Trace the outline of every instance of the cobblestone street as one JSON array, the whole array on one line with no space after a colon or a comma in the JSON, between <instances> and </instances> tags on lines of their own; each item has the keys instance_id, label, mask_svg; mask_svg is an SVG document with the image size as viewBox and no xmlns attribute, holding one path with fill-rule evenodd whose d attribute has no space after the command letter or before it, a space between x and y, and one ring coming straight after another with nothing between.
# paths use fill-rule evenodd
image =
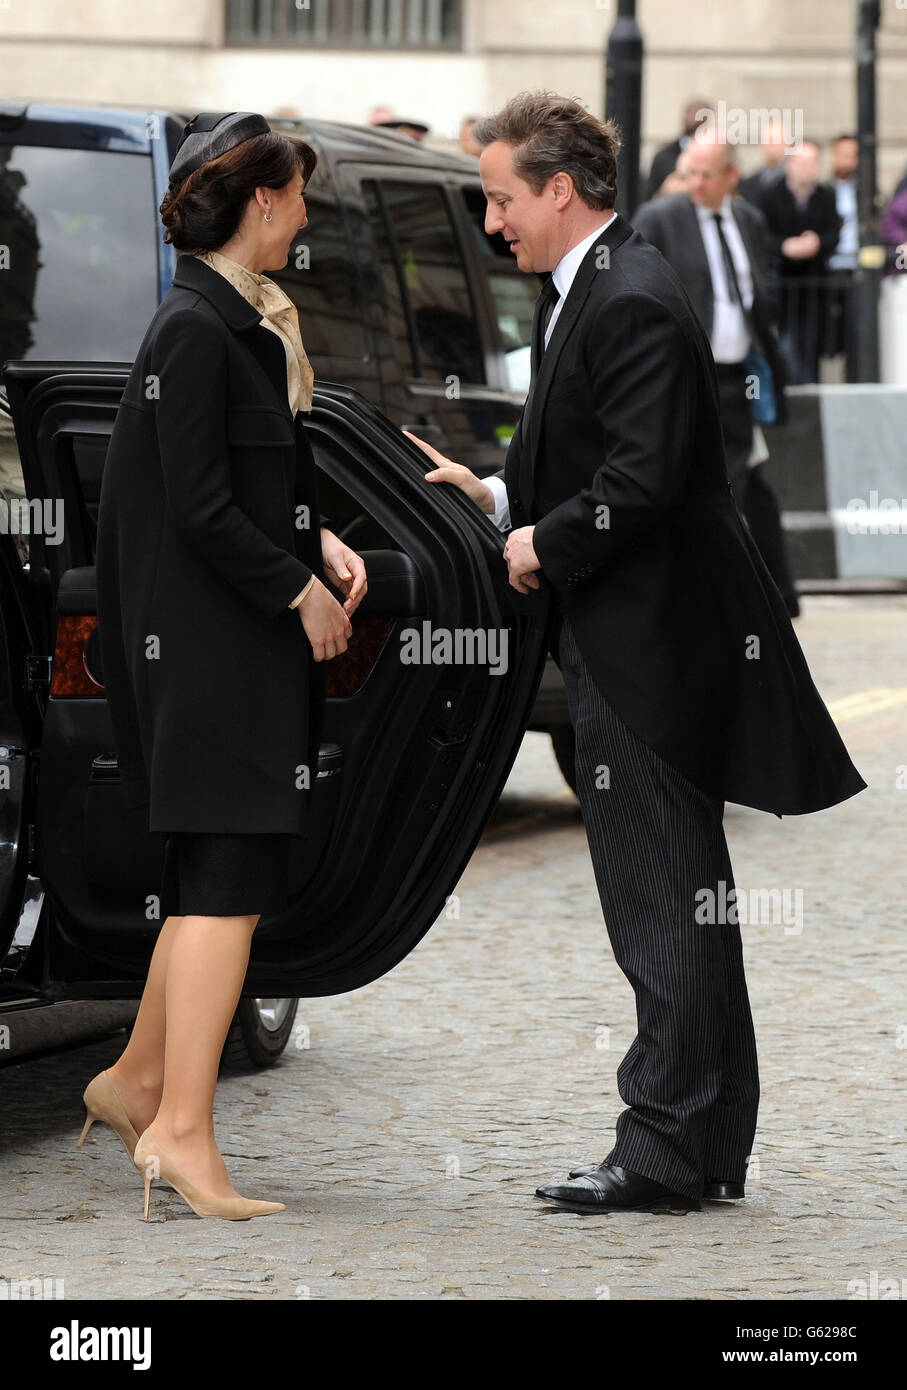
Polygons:
<instances>
[{"instance_id":1,"label":"cobblestone street","mask_svg":"<svg viewBox=\"0 0 907 1390\"><path fill-rule=\"evenodd\" d=\"M746 1201L682 1215L584 1216L547 1208L532 1195L537 1185L608 1152L620 1108L614 1072L635 1033L633 994L611 957L576 799L562 781L545 735L527 736L500 806L443 919L391 975L348 996L301 1001L296 1039L272 1070L223 1078L216 1097L216 1132L239 1191L288 1203L286 1213L246 1223L198 1219L173 1191L153 1188L150 1223L142 1222L142 1183L114 1132L100 1124L77 1152L84 1084L122 1050L122 1036L56 1053L0 1070L3 1113L0 1277L64 1279L66 1298L311 1299L850 1299L893 1279L907 1292L903 1189L905 1014L903 999L907 777L907 596L806 597L797 630L815 678L870 789L840 806L808 817L784 819L729 805L726 826L738 891L789 890L797 918L741 926L762 1075L762 1102Z\"/></svg>"}]
</instances>

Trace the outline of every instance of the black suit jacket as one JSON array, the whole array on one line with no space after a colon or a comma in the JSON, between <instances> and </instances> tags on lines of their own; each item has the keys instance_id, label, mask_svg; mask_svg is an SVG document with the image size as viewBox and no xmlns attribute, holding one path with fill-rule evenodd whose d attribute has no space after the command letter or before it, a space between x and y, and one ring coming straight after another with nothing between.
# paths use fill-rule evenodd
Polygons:
<instances>
[{"instance_id":1,"label":"black suit jacket","mask_svg":"<svg viewBox=\"0 0 907 1390\"><path fill-rule=\"evenodd\" d=\"M696 209L686 192L645 203L634 216L633 225L650 243L658 248L678 275L706 334L711 336L714 310L713 283ZM777 254L771 242L765 219L757 207L739 197L731 200L732 214L747 253L753 279L754 298L750 316L756 343L768 362L774 378L778 425L786 422L786 405L784 397L785 371L775 328L778 311L778 275Z\"/></svg>"},{"instance_id":2,"label":"black suit jacket","mask_svg":"<svg viewBox=\"0 0 907 1390\"><path fill-rule=\"evenodd\" d=\"M225 278L195 257L181 254L171 289L154 314L136 356L114 424L101 485L96 561L99 634L104 681L127 805L148 805L150 831L306 833L310 799L299 769L308 765L313 783L325 682L296 612L287 607L313 573L322 578L316 466L301 416L289 411L284 345L261 321L261 316Z\"/></svg>"},{"instance_id":3,"label":"black suit jacket","mask_svg":"<svg viewBox=\"0 0 907 1390\"><path fill-rule=\"evenodd\" d=\"M755 173L739 180L737 187L737 194L751 203L760 208L763 195L766 189L774 185L776 181L783 178L783 167L773 166L765 166Z\"/></svg>"},{"instance_id":4,"label":"black suit jacket","mask_svg":"<svg viewBox=\"0 0 907 1390\"><path fill-rule=\"evenodd\" d=\"M820 275L825 273L828 258L836 249L843 220L838 212L834 187L822 182L814 189L803 212L799 209L785 179L781 178L763 190L758 203L765 217L772 243L780 258L781 273L786 277ZM780 255L781 243L788 237L798 235L806 230L814 230L820 238L821 248L817 256L808 260L791 260Z\"/></svg>"},{"instance_id":5,"label":"black suit jacket","mask_svg":"<svg viewBox=\"0 0 907 1390\"><path fill-rule=\"evenodd\" d=\"M672 173L682 149L681 140L678 138L659 149L653 157L648 176L645 183L643 195L645 199L650 199L655 197L668 175Z\"/></svg>"},{"instance_id":6,"label":"black suit jacket","mask_svg":"<svg viewBox=\"0 0 907 1390\"><path fill-rule=\"evenodd\" d=\"M508 452L504 473L514 528L535 522L535 546L545 581L572 625L590 673L621 719L665 759L710 794L781 814L803 813L835 804L865 787L812 681L783 600L734 504L726 473L715 368L707 339L678 277L659 252L618 215L584 258L558 315Z\"/></svg>"}]
</instances>

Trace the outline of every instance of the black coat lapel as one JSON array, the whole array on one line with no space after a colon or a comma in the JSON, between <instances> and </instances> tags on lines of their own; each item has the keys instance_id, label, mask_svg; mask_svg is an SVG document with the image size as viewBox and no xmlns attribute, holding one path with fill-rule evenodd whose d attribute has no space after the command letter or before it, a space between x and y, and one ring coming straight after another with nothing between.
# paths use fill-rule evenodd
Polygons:
<instances>
[{"instance_id":1,"label":"black coat lapel","mask_svg":"<svg viewBox=\"0 0 907 1390\"><path fill-rule=\"evenodd\" d=\"M284 347L277 335L263 324L263 316L225 277L197 257L190 254L180 254L173 280L173 287L192 291L200 295L211 304L232 331L247 334L245 341L262 370L263 380L274 397L277 408L292 420L286 389L286 359ZM259 333L248 331L260 327Z\"/></svg>"},{"instance_id":2,"label":"black coat lapel","mask_svg":"<svg viewBox=\"0 0 907 1390\"><path fill-rule=\"evenodd\" d=\"M564 301L530 388L521 418L522 434L519 457L519 493L527 516L531 515L534 466L540 432L540 422L561 350L586 301L598 273L607 274L611 254L634 233L633 227L618 214L597 240L590 247L580 264ZM601 258L601 247L607 247L608 257Z\"/></svg>"},{"instance_id":3,"label":"black coat lapel","mask_svg":"<svg viewBox=\"0 0 907 1390\"><path fill-rule=\"evenodd\" d=\"M239 331L253 327L261 321L262 316L225 277L194 255L180 254L172 284L194 291L210 302L232 330Z\"/></svg>"},{"instance_id":4,"label":"black coat lapel","mask_svg":"<svg viewBox=\"0 0 907 1390\"><path fill-rule=\"evenodd\" d=\"M697 304L697 311L701 310L701 322L710 341L714 326L714 288L711 268L706 251L701 222L696 207L687 195L681 195L681 200L677 205L683 212L680 243L681 255L686 254L690 260L689 274L682 272L680 277L686 286L692 287L702 283L705 297L701 304Z\"/></svg>"}]
</instances>

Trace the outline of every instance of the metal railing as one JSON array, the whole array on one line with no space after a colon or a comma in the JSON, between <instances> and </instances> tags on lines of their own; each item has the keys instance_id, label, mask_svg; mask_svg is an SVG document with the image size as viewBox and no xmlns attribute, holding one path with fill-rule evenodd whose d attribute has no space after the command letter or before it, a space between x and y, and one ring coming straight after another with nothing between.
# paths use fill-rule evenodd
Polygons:
<instances>
[{"instance_id":1,"label":"metal railing","mask_svg":"<svg viewBox=\"0 0 907 1390\"><path fill-rule=\"evenodd\" d=\"M829 270L823 275L801 275L781 277L777 292L778 322L781 350L786 364L789 385L813 384L828 378L830 369L827 364L833 359L838 359L838 376L849 382L858 381L857 316L861 307L856 291L856 270Z\"/></svg>"}]
</instances>

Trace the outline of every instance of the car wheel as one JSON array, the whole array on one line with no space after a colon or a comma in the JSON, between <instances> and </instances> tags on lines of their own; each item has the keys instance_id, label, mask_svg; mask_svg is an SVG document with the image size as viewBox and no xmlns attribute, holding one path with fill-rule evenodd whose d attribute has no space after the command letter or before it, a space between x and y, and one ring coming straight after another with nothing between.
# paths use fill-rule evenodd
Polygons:
<instances>
[{"instance_id":1,"label":"car wheel","mask_svg":"<svg viewBox=\"0 0 907 1390\"><path fill-rule=\"evenodd\" d=\"M554 753L561 772L571 789L576 793L575 754L575 735L571 724L551 728L550 732Z\"/></svg>"},{"instance_id":2,"label":"car wheel","mask_svg":"<svg viewBox=\"0 0 907 1390\"><path fill-rule=\"evenodd\" d=\"M221 1065L230 1068L246 1068L250 1065L260 1068L272 1065L285 1049L292 1031L299 999L241 998L222 1051Z\"/></svg>"}]
</instances>

